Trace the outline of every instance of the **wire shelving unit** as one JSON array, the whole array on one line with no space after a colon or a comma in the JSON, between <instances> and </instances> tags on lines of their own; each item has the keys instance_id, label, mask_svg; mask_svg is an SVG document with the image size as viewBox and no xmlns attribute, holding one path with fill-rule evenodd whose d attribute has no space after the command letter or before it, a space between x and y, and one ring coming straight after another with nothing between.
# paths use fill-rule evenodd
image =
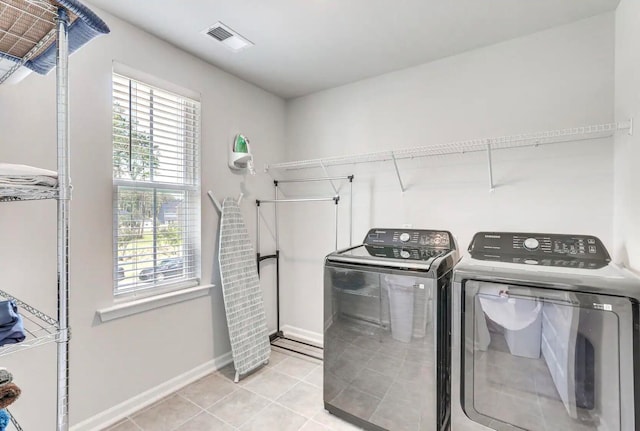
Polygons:
<instances>
[{"instance_id":1,"label":"wire shelving unit","mask_svg":"<svg viewBox=\"0 0 640 431\"><path fill-rule=\"evenodd\" d=\"M68 430L68 329L68 241L69 203L70 195L68 173L69 162L68 157L68 33L69 17L66 10L56 8L52 3L36 0L21 1L9 0L0 0L0 20L3 24L0 36L0 46L4 53L21 59L17 62L4 62L0 64L0 83L4 82L36 55L55 42L57 47L56 66L58 173L58 187L3 187L3 201L58 198L58 270L58 319L54 319L7 293L0 291L0 296L15 301L23 318L27 339L22 343L4 346L0 351L0 356L57 341L57 379L58 383L57 404L57 430ZM10 414L12 423L18 430L22 429L13 414Z\"/></svg>"},{"instance_id":2,"label":"wire shelving unit","mask_svg":"<svg viewBox=\"0 0 640 431\"><path fill-rule=\"evenodd\" d=\"M15 186L0 184L0 202L46 199L57 199L57 319L53 318L6 292L0 290L1 299L14 300L23 319L26 338L23 342L0 347L0 356L35 347L52 342L57 342L57 398L56 431L68 431L69 361L69 220L71 193L69 174L69 105L68 58L70 53L69 36L71 31L76 48L87 42L98 34L108 33L109 29L101 19L75 0L59 0L55 2L46 0L0 0L0 84L7 82L18 71L22 72L25 66L43 74L56 65L56 102L57 186ZM14 416L9 412L14 429L23 430ZM70 23L82 21L70 31Z\"/></svg>"},{"instance_id":3,"label":"wire shelving unit","mask_svg":"<svg viewBox=\"0 0 640 431\"><path fill-rule=\"evenodd\" d=\"M24 329L26 337L24 341L16 344L8 344L0 347L0 357L6 355L35 347L55 341L57 341L60 333L58 323L56 320L28 304L18 299L4 291L0 290L0 297L4 300L13 300L17 306L23 319Z\"/></svg>"},{"instance_id":4,"label":"wire shelving unit","mask_svg":"<svg viewBox=\"0 0 640 431\"><path fill-rule=\"evenodd\" d=\"M618 131L627 130L629 134L633 134L633 119L623 122L609 123L538 132L497 137L476 139L393 150L331 157L270 164L265 166L265 172L297 170L311 168L320 168L326 173L326 167L354 164L392 161L394 165L395 171L401 188L403 192L407 189L402 180L397 160L481 152L487 152L490 190L494 188L492 163L492 151L515 148L532 147L560 143L588 140L600 139L613 136Z\"/></svg>"}]
</instances>

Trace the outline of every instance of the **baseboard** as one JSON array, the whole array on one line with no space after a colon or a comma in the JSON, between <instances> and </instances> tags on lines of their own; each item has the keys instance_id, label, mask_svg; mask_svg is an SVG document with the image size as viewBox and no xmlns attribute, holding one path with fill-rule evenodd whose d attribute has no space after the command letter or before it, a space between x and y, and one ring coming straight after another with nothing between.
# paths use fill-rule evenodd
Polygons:
<instances>
[{"instance_id":1,"label":"baseboard","mask_svg":"<svg viewBox=\"0 0 640 431\"><path fill-rule=\"evenodd\" d=\"M71 427L69 431L97 431L102 430L116 423L127 416L148 406L168 395L193 382L223 367L232 362L232 356L230 351L220 356L195 368L169 380L153 388L131 398Z\"/></svg>"},{"instance_id":2,"label":"baseboard","mask_svg":"<svg viewBox=\"0 0 640 431\"><path fill-rule=\"evenodd\" d=\"M323 346L323 334L314 332L299 328L289 325L282 325L281 330L285 336L297 340L305 342L321 347Z\"/></svg>"}]
</instances>

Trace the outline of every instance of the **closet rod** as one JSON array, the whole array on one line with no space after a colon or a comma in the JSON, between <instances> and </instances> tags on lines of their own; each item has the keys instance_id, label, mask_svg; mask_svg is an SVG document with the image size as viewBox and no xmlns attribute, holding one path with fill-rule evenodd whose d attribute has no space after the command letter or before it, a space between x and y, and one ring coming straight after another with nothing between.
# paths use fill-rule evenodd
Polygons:
<instances>
[{"instance_id":1,"label":"closet rod","mask_svg":"<svg viewBox=\"0 0 640 431\"><path fill-rule=\"evenodd\" d=\"M285 336L280 327L280 258L278 218L278 214L277 210L279 205L274 205L275 215L275 233L276 249L274 254L262 256L260 252L260 227L261 213L260 211L261 203L282 203L334 201L335 229L335 241L334 246L337 251L338 244L338 206L340 199L339 194L333 197L319 198L283 199L278 199L278 181L274 181L275 189L275 199L265 200L256 200L256 262L258 270L258 275L260 275L260 264L265 260L270 259L274 259L276 264L276 332L270 336L271 345L276 345L275 342L280 339L308 346L317 347L310 344L302 342L298 340L290 339ZM277 346L281 348L318 359L322 359L322 356L315 356L307 352L284 346ZM353 176L347 178L352 185Z\"/></svg>"},{"instance_id":2,"label":"closet rod","mask_svg":"<svg viewBox=\"0 0 640 431\"><path fill-rule=\"evenodd\" d=\"M349 175L351 176L337 177L330 177L312 178L300 179L278 180L274 180L274 183L278 184L279 183L283 183L306 182L316 182L320 181L343 180L353 180L354 176L355 175Z\"/></svg>"},{"instance_id":3,"label":"closet rod","mask_svg":"<svg viewBox=\"0 0 640 431\"><path fill-rule=\"evenodd\" d=\"M312 198L290 199L283 199L261 200L256 200L256 204L259 205L263 203L282 203L305 202L313 202L339 200L339 196L335 195L337 196L332 197L320 198Z\"/></svg>"}]
</instances>

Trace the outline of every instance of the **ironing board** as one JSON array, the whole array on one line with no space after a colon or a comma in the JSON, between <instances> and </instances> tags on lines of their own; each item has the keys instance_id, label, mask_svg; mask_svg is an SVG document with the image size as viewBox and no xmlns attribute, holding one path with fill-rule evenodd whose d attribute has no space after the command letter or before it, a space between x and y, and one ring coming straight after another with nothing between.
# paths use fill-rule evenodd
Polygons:
<instances>
[{"instance_id":1,"label":"ironing board","mask_svg":"<svg viewBox=\"0 0 640 431\"><path fill-rule=\"evenodd\" d=\"M263 299L258 276L255 255L237 200L225 197L222 207L219 250L218 256L220 268L223 294L234 364L236 372L235 382L239 381L240 376L247 373L268 362L270 355L270 345Z\"/></svg>"},{"instance_id":2,"label":"ironing board","mask_svg":"<svg viewBox=\"0 0 640 431\"><path fill-rule=\"evenodd\" d=\"M57 25L58 13L68 19L68 52L73 53L95 37L110 31L105 22L89 9L77 0L0 0L0 83L8 81L10 76L16 77L10 82L14 83L25 77L31 70L41 74L46 74L56 66L57 50L56 45Z\"/></svg>"}]
</instances>

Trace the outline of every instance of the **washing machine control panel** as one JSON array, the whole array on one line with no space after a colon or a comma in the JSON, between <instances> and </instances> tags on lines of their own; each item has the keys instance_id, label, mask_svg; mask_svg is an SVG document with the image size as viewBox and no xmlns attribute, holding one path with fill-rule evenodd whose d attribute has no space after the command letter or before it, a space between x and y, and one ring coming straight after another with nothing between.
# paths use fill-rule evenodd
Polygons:
<instances>
[{"instance_id":1,"label":"washing machine control panel","mask_svg":"<svg viewBox=\"0 0 640 431\"><path fill-rule=\"evenodd\" d=\"M600 240L594 236L527 233L479 232L474 237L469 247L469 251L474 258L485 260L492 260L533 265L558 266L581 268L599 268L609 263L611 259L606 249Z\"/></svg>"},{"instance_id":2,"label":"washing machine control panel","mask_svg":"<svg viewBox=\"0 0 640 431\"><path fill-rule=\"evenodd\" d=\"M378 245L402 247L414 247L418 248L422 247L444 249L452 249L454 246L454 242L450 233L446 231L425 230L411 229L371 229L367 234L364 240L364 244L369 245Z\"/></svg>"},{"instance_id":3,"label":"washing machine control panel","mask_svg":"<svg viewBox=\"0 0 640 431\"><path fill-rule=\"evenodd\" d=\"M440 249L420 247L404 247L396 246L374 245L364 245L364 250L371 256L386 258L422 261L430 260L450 251L446 249ZM363 247L360 247L350 252L353 255L359 255L360 251Z\"/></svg>"}]
</instances>

